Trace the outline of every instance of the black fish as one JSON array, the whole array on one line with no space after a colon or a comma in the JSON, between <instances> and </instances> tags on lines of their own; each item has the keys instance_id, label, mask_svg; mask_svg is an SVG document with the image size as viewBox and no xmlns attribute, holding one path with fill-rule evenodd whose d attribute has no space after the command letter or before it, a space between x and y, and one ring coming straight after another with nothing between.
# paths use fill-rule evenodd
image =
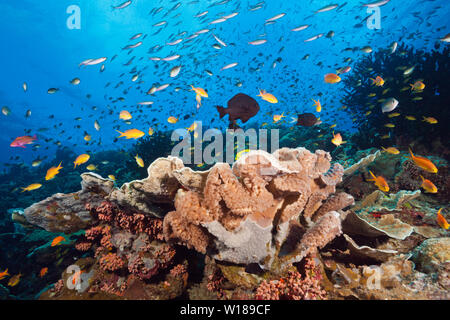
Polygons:
<instances>
[{"instance_id":1,"label":"black fish","mask_svg":"<svg viewBox=\"0 0 450 320\"><path fill-rule=\"evenodd\" d=\"M232 128L236 127L236 120L240 119L244 123L254 116L258 113L260 109L259 105L256 100L251 97L243 93L239 93L229 100L227 104L228 108L225 108L221 106L216 106L221 119L227 114L229 115L229 127Z\"/></svg>"},{"instance_id":2,"label":"black fish","mask_svg":"<svg viewBox=\"0 0 450 320\"><path fill-rule=\"evenodd\" d=\"M319 123L317 122L321 123L320 122L316 116L314 114L310 113L306 113L302 114L299 114L298 117L297 125L308 127L314 126L315 125Z\"/></svg>"}]
</instances>

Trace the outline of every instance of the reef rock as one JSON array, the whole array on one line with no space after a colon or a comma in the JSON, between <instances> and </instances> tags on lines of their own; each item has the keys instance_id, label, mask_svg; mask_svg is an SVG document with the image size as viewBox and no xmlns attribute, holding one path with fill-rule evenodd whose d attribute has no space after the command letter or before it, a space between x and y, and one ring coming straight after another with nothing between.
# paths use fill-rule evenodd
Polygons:
<instances>
[{"instance_id":1,"label":"reef rock","mask_svg":"<svg viewBox=\"0 0 450 320\"><path fill-rule=\"evenodd\" d=\"M178 158L169 156L168 158L158 158L147 168L148 177L142 180L137 180L126 183L119 189L115 189L109 196L109 200L115 202L121 206L153 216L161 217L164 214L154 203L171 203L180 185L180 184L173 174L174 170L185 168L184 167L182 160Z\"/></svg>"},{"instance_id":2,"label":"reef rock","mask_svg":"<svg viewBox=\"0 0 450 320\"><path fill-rule=\"evenodd\" d=\"M266 269L299 261L308 254L325 245L341 232L341 216L336 211L353 204L353 198L345 193L334 195L336 184L342 180L343 170L341 165L335 163L331 169L329 153L321 150L312 153L303 148L292 149L284 148L276 151L272 154L262 151L251 151L240 158L232 167L224 163L219 163L210 169L202 191L179 189L175 199L175 211L169 212L164 219L164 234L167 241L183 244L200 252L207 253L218 260L241 264L258 263Z\"/></svg>"},{"instance_id":3,"label":"reef rock","mask_svg":"<svg viewBox=\"0 0 450 320\"><path fill-rule=\"evenodd\" d=\"M82 180L81 183L82 188L80 191L68 194L58 193L40 202L34 204L24 210L24 215L28 223L38 226L50 232L57 232L72 233L90 226L92 222L92 218L89 211L85 208L87 204L94 206L99 205L104 199L114 189L114 184L112 180L105 179L94 173L85 173L81 175Z\"/></svg>"},{"instance_id":4,"label":"reef rock","mask_svg":"<svg viewBox=\"0 0 450 320\"><path fill-rule=\"evenodd\" d=\"M412 260L418 265L418 269L424 272L429 273L435 272L441 270L444 264L450 264L450 238L446 237L442 237L440 238L433 238L425 240L420 246L416 247L413 251Z\"/></svg>"},{"instance_id":5,"label":"reef rock","mask_svg":"<svg viewBox=\"0 0 450 320\"><path fill-rule=\"evenodd\" d=\"M412 192L406 191L401 191L395 194L391 194L387 197L382 191L376 190L354 206L347 216L343 224L344 231L349 233L372 237L385 235L395 239L404 240L415 230L412 226L396 218L390 212L400 209L404 203L417 197L421 194L420 190ZM380 213L379 217L375 217L374 213Z\"/></svg>"}]
</instances>

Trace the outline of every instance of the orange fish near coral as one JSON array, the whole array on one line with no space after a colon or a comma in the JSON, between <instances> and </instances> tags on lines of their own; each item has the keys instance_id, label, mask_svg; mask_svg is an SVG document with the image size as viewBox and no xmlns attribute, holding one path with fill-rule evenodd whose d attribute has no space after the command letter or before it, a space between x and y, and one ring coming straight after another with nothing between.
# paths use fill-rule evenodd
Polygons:
<instances>
[{"instance_id":1,"label":"orange fish near coral","mask_svg":"<svg viewBox=\"0 0 450 320\"><path fill-rule=\"evenodd\" d=\"M10 275L8 272L8 269L4 270L6 271L0 272L0 280L2 280L6 277Z\"/></svg>"},{"instance_id":2,"label":"orange fish near coral","mask_svg":"<svg viewBox=\"0 0 450 320\"><path fill-rule=\"evenodd\" d=\"M60 164L56 167L52 167L48 169L45 178L45 180L51 180L60 172L58 171L64 167L61 167L62 162L60 162Z\"/></svg>"},{"instance_id":3,"label":"orange fish near coral","mask_svg":"<svg viewBox=\"0 0 450 320\"><path fill-rule=\"evenodd\" d=\"M380 176L375 176L369 169L369 172L373 179L367 179L367 181L373 181L378 188L382 191L384 192L388 192L389 190L389 186L384 177Z\"/></svg>"},{"instance_id":4,"label":"orange fish near coral","mask_svg":"<svg viewBox=\"0 0 450 320\"><path fill-rule=\"evenodd\" d=\"M41 269L39 275L41 278L45 276L46 275L48 271L48 267L45 267Z\"/></svg>"},{"instance_id":5,"label":"orange fish near coral","mask_svg":"<svg viewBox=\"0 0 450 320\"><path fill-rule=\"evenodd\" d=\"M341 78L337 75L333 73L329 73L324 76L324 80L326 83L333 84L337 83L341 81Z\"/></svg>"},{"instance_id":6,"label":"orange fish near coral","mask_svg":"<svg viewBox=\"0 0 450 320\"><path fill-rule=\"evenodd\" d=\"M343 142L342 137L340 133L335 134L333 130L333 137L331 141L334 145L339 146L342 144L346 143L346 141L344 141Z\"/></svg>"},{"instance_id":7,"label":"orange fish near coral","mask_svg":"<svg viewBox=\"0 0 450 320\"><path fill-rule=\"evenodd\" d=\"M418 166L424 170L431 173L437 173L438 171L437 167L428 159L424 157L416 156L413 154L411 149L409 149L409 150L411 157L405 157L409 159L410 159Z\"/></svg>"},{"instance_id":8,"label":"orange fish near coral","mask_svg":"<svg viewBox=\"0 0 450 320\"><path fill-rule=\"evenodd\" d=\"M437 213L437 221L440 227L441 227L446 230L448 230L450 226L450 225L446 220L441 213L442 208L440 208Z\"/></svg>"},{"instance_id":9,"label":"orange fish near coral","mask_svg":"<svg viewBox=\"0 0 450 320\"><path fill-rule=\"evenodd\" d=\"M437 187L429 180L424 178L421 174L420 176L422 180L422 184L421 187L426 191L424 192L431 193L437 193L438 191Z\"/></svg>"},{"instance_id":10,"label":"orange fish near coral","mask_svg":"<svg viewBox=\"0 0 450 320\"><path fill-rule=\"evenodd\" d=\"M10 278L9 283L8 281L8 286L14 287L15 286L20 282L20 279L22 275L21 273L18 274Z\"/></svg>"},{"instance_id":11,"label":"orange fish near coral","mask_svg":"<svg viewBox=\"0 0 450 320\"><path fill-rule=\"evenodd\" d=\"M59 237L54 238L51 244L51 247L53 247L60 244L62 242L67 240L63 237L61 236L57 236Z\"/></svg>"},{"instance_id":12,"label":"orange fish near coral","mask_svg":"<svg viewBox=\"0 0 450 320\"><path fill-rule=\"evenodd\" d=\"M37 141L37 137L35 134L33 137L29 136L23 136L15 138L15 140L9 145L12 147L17 147L26 148L25 145L30 144L32 144L36 139Z\"/></svg>"}]
</instances>

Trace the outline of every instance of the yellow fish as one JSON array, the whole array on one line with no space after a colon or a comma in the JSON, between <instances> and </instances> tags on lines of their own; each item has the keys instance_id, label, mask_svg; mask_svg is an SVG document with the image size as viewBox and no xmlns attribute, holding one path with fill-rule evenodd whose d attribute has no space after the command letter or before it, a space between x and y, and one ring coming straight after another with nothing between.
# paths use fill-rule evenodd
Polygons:
<instances>
[{"instance_id":1,"label":"yellow fish","mask_svg":"<svg viewBox=\"0 0 450 320\"><path fill-rule=\"evenodd\" d=\"M394 124L390 123L386 124L384 126L389 128L393 128L396 126Z\"/></svg>"},{"instance_id":2,"label":"yellow fish","mask_svg":"<svg viewBox=\"0 0 450 320\"><path fill-rule=\"evenodd\" d=\"M335 134L333 130L333 137L331 141L334 145L339 146L342 144L346 143L346 141L344 141L343 142L342 137L340 133Z\"/></svg>"},{"instance_id":3,"label":"yellow fish","mask_svg":"<svg viewBox=\"0 0 450 320\"><path fill-rule=\"evenodd\" d=\"M242 150L236 154L235 161L239 160L240 157L245 153L249 152L251 150L249 149L246 149Z\"/></svg>"},{"instance_id":4,"label":"yellow fish","mask_svg":"<svg viewBox=\"0 0 450 320\"><path fill-rule=\"evenodd\" d=\"M133 119L132 118L131 114L127 111L126 110L122 110L120 113L119 118L126 121L127 120Z\"/></svg>"},{"instance_id":5,"label":"yellow fish","mask_svg":"<svg viewBox=\"0 0 450 320\"><path fill-rule=\"evenodd\" d=\"M387 115L389 116L387 117L391 118L395 117L400 116L400 113L391 113Z\"/></svg>"},{"instance_id":6,"label":"yellow fish","mask_svg":"<svg viewBox=\"0 0 450 320\"><path fill-rule=\"evenodd\" d=\"M126 137L126 139L137 139L142 137L146 134L145 133L137 129L130 129L123 132L121 132L117 130L115 130L121 134L118 138L122 137Z\"/></svg>"},{"instance_id":7,"label":"yellow fish","mask_svg":"<svg viewBox=\"0 0 450 320\"><path fill-rule=\"evenodd\" d=\"M411 88L411 90L416 92L423 91L424 87L425 89L425 84L421 81L417 81L413 84L410 84Z\"/></svg>"},{"instance_id":8,"label":"yellow fish","mask_svg":"<svg viewBox=\"0 0 450 320\"><path fill-rule=\"evenodd\" d=\"M90 158L90 155L86 154L82 154L78 156L74 162L74 168L75 168L79 165L86 163Z\"/></svg>"},{"instance_id":9,"label":"yellow fish","mask_svg":"<svg viewBox=\"0 0 450 320\"><path fill-rule=\"evenodd\" d=\"M116 181L116 177L113 175L108 175L108 178L112 180L112 181Z\"/></svg>"},{"instance_id":10,"label":"yellow fish","mask_svg":"<svg viewBox=\"0 0 450 320\"><path fill-rule=\"evenodd\" d=\"M90 171L94 171L97 170L97 166L93 164L90 164L85 168Z\"/></svg>"},{"instance_id":11,"label":"yellow fish","mask_svg":"<svg viewBox=\"0 0 450 320\"><path fill-rule=\"evenodd\" d=\"M278 103L278 102L277 98L273 95L269 93L268 93L264 90L260 90L258 95L256 96L259 96L264 100L268 102L273 104Z\"/></svg>"},{"instance_id":12,"label":"yellow fish","mask_svg":"<svg viewBox=\"0 0 450 320\"><path fill-rule=\"evenodd\" d=\"M371 114L372 112L373 111L368 111L364 114L367 116Z\"/></svg>"},{"instance_id":13,"label":"yellow fish","mask_svg":"<svg viewBox=\"0 0 450 320\"><path fill-rule=\"evenodd\" d=\"M423 116L423 120L421 120L431 124L437 124L438 122L438 120L432 117L427 117Z\"/></svg>"},{"instance_id":14,"label":"yellow fish","mask_svg":"<svg viewBox=\"0 0 450 320\"><path fill-rule=\"evenodd\" d=\"M59 162L61 163L56 167L52 167L49 169L47 171L46 175L45 180L50 180L54 178L59 172L60 169L62 169L61 164L63 162Z\"/></svg>"},{"instance_id":15,"label":"yellow fish","mask_svg":"<svg viewBox=\"0 0 450 320\"><path fill-rule=\"evenodd\" d=\"M319 98L317 101L313 99L312 99L314 102L315 107L316 105L316 112L321 112L322 108Z\"/></svg>"},{"instance_id":16,"label":"yellow fish","mask_svg":"<svg viewBox=\"0 0 450 320\"><path fill-rule=\"evenodd\" d=\"M36 183L34 183L24 188L22 186L22 192L35 190L40 188L41 186L42 188L42 184Z\"/></svg>"},{"instance_id":17,"label":"yellow fish","mask_svg":"<svg viewBox=\"0 0 450 320\"><path fill-rule=\"evenodd\" d=\"M208 96L207 92L202 88L198 87L199 88L196 88L191 85L192 90L197 94L195 95L200 95L198 96L207 98Z\"/></svg>"},{"instance_id":18,"label":"yellow fish","mask_svg":"<svg viewBox=\"0 0 450 320\"><path fill-rule=\"evenodd\" d=\"M285 117L284 115L284 111L281 115L274 115L273 118L274 123L275 123L279 121L284 117Z\"/></svg>"},{"instance_id":19,"label":"yellow fish","mask_svg":"<svg viewBox=\"0 0 450 320\"><path fill-rule=\"evenodd\" d=\"M154 129L151 127L150 126L148 133L151 137L154 133Z\"/></svg>"},{"instance_id":20,"label":"yellow fish","mask_svg":"<svg viewBox=\"0 0 450 320\"><path fill-rule=\"evenodd\" d=\"M389 139L390 138L390 134L386 134L386 135L381 136L381 139Z\"/></svg>"},{"instance_id":21,"label":"yellow fish","mask_svg":"<svg viewBox=\"0 0 450 320\"><path fill-rule=\"evenodd\" d=\"M195 122L189 127L185 129L189 130L187 131L190 132L194 131L197 127L197 123Z\"/></svg>"},{"instance_id":22,"label":"yellow fish","mask_svg":"<svg viewBox=\"0 0 450 320\"><path fill-rule=\"evenodd\" d=\"M400 152L397 148L393 147L390 147L386 148L382 147L382 148L384 151L394 155L399 154Z\"/></svg>"},{"instance_id":23,"label":"yellow fish","mask_svg":"<svg viewBox=\"0 0 450 320\"><path fill-rule=\"evenodd\" d=\"M21 273L18 274L10 278L8 282L8 286L14 287L15 286L20 282L20 279L22 275Z\"/></svg>"},{"instance_id":24,"label":"yellow fish","mask_svg":"<svg viewBox=\"0 0 450 320\"><path fill-rule=\"evenodd\" d=\"M333 128L336 127L336 124L334 124L329 127L329 128Z\"/></svg>"},{"instance_id":25,"label":"yellow fish","mask_svg":"<svg viewBox=\"0 0 450 320\"><path fill-rule=\"evenodd\" d=\"M90 141L91 140L91 136L88 134L87 133L84 137L85 142L86 141Z\"/></svg>"},{"instance_id":26,"label":"yellow fish","mask_svg":"<svg viewBox=\"0 0 450 320\"><path fill-rule=\"evenodd\" d=\"M178 122L178 119L172 116L170 116L167 120L169 123L174 124Z\"/></svg>"},{"instance_id":27,"label":"yellow fish","mask_svg":"<svg viewBox=\"0 0 450 320\"><path fill-rule=\"evenodd\" d=\"M405 119L413 121L417 119L413 116L405 116Z\"/></svg>"},{"instance_id":28,"label":"yellow fish","mask_svg":"<svg viewBox=\"0 0 450 320\"><path fill-rule=\"evenodd\" d=\"M384 79L379 76L378 75L375 79L371 78L370 79L372 80L372 84L376 86L383 86L385 82Z\"/></svg>"},{"instance_id":29,"label":"yellow fish","mask_svg":"<svg viewBox=\"0 0 450 320\"><path fill-rule=\"evenodd\" d=\"M140 158L137 154L135 157L136 163L139 165L137 166L144 167L144 162L142 158Z\"/></svg>"}]
</instances>

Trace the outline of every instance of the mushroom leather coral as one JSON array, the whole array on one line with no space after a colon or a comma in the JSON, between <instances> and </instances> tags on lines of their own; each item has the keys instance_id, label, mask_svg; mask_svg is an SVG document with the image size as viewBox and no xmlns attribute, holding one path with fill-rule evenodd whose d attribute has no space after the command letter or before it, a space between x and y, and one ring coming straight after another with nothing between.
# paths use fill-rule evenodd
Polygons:
<instances>
[{"instance_id":1,"label":"mushroom leather coral","mask_svg":"<svg viewBox=\"0 0 450 320\"><path fill-rule=\"evenodd\" d=\"M300 261L307 254L326 244L341 232L340 217L336 211L353 204L353 197L344 193L333 196L336 184L342 180L343 168L337 163L331 166L329 153L321 150L312 153L303 148L290 149L284 148L276 151L272 154L260 150L247 153L234 163L232 168L227 164L219 163L210 169L202 193L196 189L187 190L179 189L175 198L175 210L165 215L163 227L166 240L185 245L200 252L209 254L218 260L244 264L257 263L268 269L279 263L283 264L283 254L290 263ZM282 247L287 238L297 238L296 243L290 245L292 250L282 254ZM318 240L306 243L301 238L302 234L312 239L321 238L325 241ZM322 234L326 230L329 234Z\"/></svg>"}]
</instances>

